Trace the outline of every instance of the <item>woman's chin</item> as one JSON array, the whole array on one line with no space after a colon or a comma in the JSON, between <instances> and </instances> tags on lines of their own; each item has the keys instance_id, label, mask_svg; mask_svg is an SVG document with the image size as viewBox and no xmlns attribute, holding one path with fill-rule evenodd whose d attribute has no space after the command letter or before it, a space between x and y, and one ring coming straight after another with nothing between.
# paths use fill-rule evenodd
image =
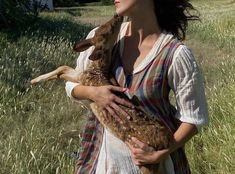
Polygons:
<instances>
[{"instance_id":1,"label":"woman's chin","mask_svg":"<svg viewBox=\"0 0 235 174\"><path fill-rule=\"evenodd\" d=\"M120 9L116 9L116 14L118 14L120 16L127 16L127 15L126 11Z\"/></svg>"}]
</instances>

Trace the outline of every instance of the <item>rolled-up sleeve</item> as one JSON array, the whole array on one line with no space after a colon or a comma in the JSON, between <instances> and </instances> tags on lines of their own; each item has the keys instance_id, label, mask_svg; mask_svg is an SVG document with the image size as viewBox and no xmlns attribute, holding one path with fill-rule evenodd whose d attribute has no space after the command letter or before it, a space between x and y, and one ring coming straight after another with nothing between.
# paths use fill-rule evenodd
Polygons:
<instances>
[{"instance_id":1,"label":"rolled-up sleeve","mask_svg":"<svg viewBox=\"0 0 235 174\"><path fill-rule=\"evenodd\" d=\"M79 72L80 75L84 70L86 70L89 65L91 61L88 59L94 49L94 47L93 46L88 49L80 53L79 57L77 59L77 64L75 70ZM72 91L78 84L79 86L79 82L77 83L72 82L68 81L65 84L65 89L68 97L69 96L73 101L77 101L79 99L74 98L72 95ZM95 33L95 30L98 28L96 28L91 31L90 32L87 36L86 39L93 37Z\"/></svg>"},{"instance_id":2,"label":"rolled-up sleeve","mask_svg":"<svg viewBox=\"0 0 235 174\"><path fill-rule=\"evenodd\" d=\"M192 53L189 48L188 49L185 45L181 45L176 51L173 58L172 64L169 69L168 74L169 85L173 89L175 96L176 102L177 112L176 116L180 121L190 123L196 125L198 130L200 130L202 126L208 125L208 110L203 81L199 68Z\"/></svg>"}]
</instances>

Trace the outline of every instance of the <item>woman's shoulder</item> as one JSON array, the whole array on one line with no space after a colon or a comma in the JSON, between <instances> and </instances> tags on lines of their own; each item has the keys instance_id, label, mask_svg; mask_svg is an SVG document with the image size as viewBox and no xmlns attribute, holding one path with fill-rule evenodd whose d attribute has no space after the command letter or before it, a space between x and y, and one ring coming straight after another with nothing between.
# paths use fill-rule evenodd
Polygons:
<instances>
[{"instance_id":1,"label":"woman's shoulder","mask_svg":"<svg viewBox=\"0 0 235 174\"><path fill-rule=\"evenodd\" d=\"M181 44L175 51L175 52L173 56L172 63L170 68L175 69L178 73L183 74L189 74L194 72L199 71L199 69L198 64L192 51L187 45Z\"/></svg>"},{"instance_id":2,"label":"woman's shoulder","mask_svg":"<svg viewBox=\"0 0 235 174\"><path fill-rule=\"evenodd\" d=\"M180 43L176 50L175 51L173 57L173 59L182 60L189 59L187 60L195 61L195 58L193 53L191 49L192 48L190 48L182 42L180 41L179 41Z\"/></svg>"}]
</instances>

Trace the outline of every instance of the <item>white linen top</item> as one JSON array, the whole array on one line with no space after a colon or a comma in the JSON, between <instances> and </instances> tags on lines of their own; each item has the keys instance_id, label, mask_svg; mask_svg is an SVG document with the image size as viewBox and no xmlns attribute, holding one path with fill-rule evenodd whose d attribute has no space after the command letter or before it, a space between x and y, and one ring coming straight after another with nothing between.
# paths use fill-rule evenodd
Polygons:
<instances>
[{"instance_id":1,"label":"white linen top","mask_svg":"<svg viewBox=\"0 0 235 174\"><path fill-rule=\"evenodd\" d=\"M191 51L186 45L180 45L176 50L173 56L173 59L168 71L168 82L175 95L177 114L174 116L180 120L180 121L195 124L198 130L203 126L208 124L208 114L207 105L202 77L199 71L199 68ZM135 174L141 173L133 163L131 159L129 150L125 143L116 137L105 128L100 154L99 155L96 173L99 174L124 174L128 173ZM133 73L140 71L147 66L150 61L155 58L155 56L174 35L163 32L159 37L143 61L135 68ZM77 60L76 71L83 72L87 68L91 61L88 58L94 48L90 47L87 51L81 52ZM169 155L164 161L162 166L166 174L174 174L173 164ZM67 94L72 100L77 101L77 99L73 98L71 94L74 87L80 83L66 82L66 90ZM122 40L126 33L128 22L124 22L121 27L121 28L118 40ZM87 39L94 35L96 28L88 34ZM122 53L124 46L124 42L121 42L120 49L120 53Z\"/></svg>"}]
</instances>

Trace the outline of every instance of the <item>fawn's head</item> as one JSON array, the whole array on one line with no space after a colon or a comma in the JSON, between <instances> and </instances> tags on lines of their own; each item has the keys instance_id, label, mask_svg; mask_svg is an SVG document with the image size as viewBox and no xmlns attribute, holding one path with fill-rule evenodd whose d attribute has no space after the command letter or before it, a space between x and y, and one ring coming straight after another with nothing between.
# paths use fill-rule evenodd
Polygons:
<instances>
[{"instance_id":1,"label":"fawn's head","mask_svg":"<svg viewBox=\"0 0 235 174\"><path fill-rule=\"evenodd\" d=\"M94 61L96 60L105 59L107 60L100 60L107 64L108 63L109 65L111 58L111 53L114 45L117 39L118 34L120 30L120 28L123 18L118 16L119 15L114 15L114 17L110 20L104 24L99 27L95 32L95 34L93 38L92 38L77 42L74 46L73 49L78 52L81 52L87 49L92 46L94 46L95 47L93 52L92 53L89 57L89 59Z\"/></svg>"}]
</instances>

